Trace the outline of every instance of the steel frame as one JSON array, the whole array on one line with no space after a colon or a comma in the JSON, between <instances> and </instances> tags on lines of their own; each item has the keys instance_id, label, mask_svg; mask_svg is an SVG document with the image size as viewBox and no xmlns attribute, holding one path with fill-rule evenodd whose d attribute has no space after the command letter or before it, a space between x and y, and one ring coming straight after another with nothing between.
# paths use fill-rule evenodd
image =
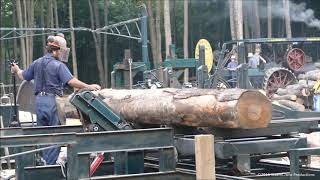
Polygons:
<instances>
[{"instance_id":1,"label":"steel frame","mask_svg":"<svg viewBox=\"0 0 320 180\"><path fill-rule=\"evenodd\" d=\"M173 140L173 130L169 128L162 128L139 130L113 131L105 132L83 133L77 133L73 132L63 133L41 134L42 133L47 133L52 129L38 128L27 128L30 134L26 135L21 134L24 128L16 129L5 129L0 137L1 143L0 147L16 147L16 152L21 152L23 147L24 150L29 149L33 146L49 144L62 144L67 145L68 151L67 178L70 179L89 178L89 154L99 152L114 153L114 169L117 174L122 174L143 173L144 162L140 152L149 149L158 149L160 153L160 171L175 171L175 164ZM33 169L32 154L23 157L19 156L16 157L16 177L20 180L30 176L30 174ZM66 130L66 127L62 128L53 128L53 131L59 131ZM57 172L49 168L43 167L46 172ZM36 167L35 171L40 170L39 167ZM135 140L131 141L133 137ZM57 168L55 165L53 168Z\"/></svg>"}]
</instances>

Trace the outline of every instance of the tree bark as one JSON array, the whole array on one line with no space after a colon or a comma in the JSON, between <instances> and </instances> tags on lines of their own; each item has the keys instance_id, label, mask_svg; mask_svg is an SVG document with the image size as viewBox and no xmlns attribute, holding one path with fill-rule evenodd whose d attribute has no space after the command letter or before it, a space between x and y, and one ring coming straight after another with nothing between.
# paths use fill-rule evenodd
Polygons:
<instances>
[{"instance_id":1,"label":"tree bark","mask_svg":"<svg viewBox=\"0 0 320 180\"><path fill-rule=\"evenodd\" d=\"M54 21L53 8L53 4L52 0L49 0L48 3L48 7L47 5L48 9L48 20L49 26L47 27L54 27Z\"/></svg>"},{"instance_id":2,"label":"tree bark","mask_svg":"<svg viewBox=\"0 0 320 180\"><path fill-rule=\"evenodd\" d=\"M30 0L29 3L29 9L28 13L29 21L28 26L32 28L34 25L34 0ZM33 59L33 33L34 35L33 31L30 31L29 36L30 34L29 39L29 49L28 47L29 53L29 66L32 63Z\"/></svg>"},{"instance_id":3,"label":"tree bark","mask_svg":"<svg viewBox=\"0 0 320 180\"><path fill-rule=\"evenodd\" d=\"M77 60L76 54L75 41L75 34L73 30L71 30L71 45L72 57L73 73L74 77L78 78ZM72 4L72 0L69 0L69 22L70 28L73 28L73 17Z\"/></svg>"},{"instance_id":4,"label":"tree bark","mask_svg":"<svg viewBox=\"0 0 320 180\"><path fill-rule=\"evenodd\" d=\"M287 38L292 38L291 26L290 19L289 4L289 0L283 0L283 2L285 13L285 25Z\"/></svg>"},{"instance_id":5,"label":"tree bark","mask_svg":"<svg viewBox=\"0 0 320 180\"><path fill-rule=\"evenodd\" d=\"M58 8L57 4L57 0L53 0L54 13L55 25L56 28L59 28L59 22L58 15L58 11L57 6Z\"/></svg>"},{"instance_id":6,"label":"tree bark","mask_svg":"<svg viewBox=\"0 0 320 180\"><path fill-rule=\"evenodd\" d=\"M273 1L269 0L267 2L267 17L268 21L267 19L268 23L267 23L268 25L268 36L266 37L271 38L272 36L272 2Z\"/></svg>"},{"instance_id":7,"label":"tree bark","mask_svg":"<svg viewBox=\"0 0 320 180\"><path fill-rule=\"evenodd\" d=\"M170 56L170 46L172 43L171 30L170 15L170 11L169 0L164 0L164 23L166 46L166 58Z\"/></svg>"},{"instance_id":8,"label":"tree bark","mask_svg":"<svg viewBox=\"0 0 320 180\"><path fill-rule=\"evenodd\" d=\"M97 67L98 68L100 84L104 85L104 73L102 61L101 54L101 47L99 43L99 39L95 33L96 32L92 32L93 37L95 44L96 53ZM90 13L91 25L91 29L95 29L95 24L98 24L94 22L96 21L95 20L93 10L94 12L93 7L95 6L92 6L91 1L92 0L88 0Z\"/></svg>"},{"instance_id":9,"label":"tree bark","mask_svg":"<svg viewBox=\"0 0 320 180\"><path fill-rule=\"evenodd\" d=\"M188 10L189 0L185 0L184 3L184 36L183 41L184 55L184 59L189 58L188 43L188 28L189 30L188 23ZM184 83L187 83L189 80L189 69L187 68L185 68L184 73Z\"/></svg>"},{"instance_id":10,"label":"tree bark","mask_svg":"<svg viewBox=\"0 0 320 180\"><path fill-rule=\"evenodd\" d=\"M23 27L29 27L29 13L27 13L27 8L29 11L29 1L23 0L23 15L24 13L23 20ZM28 37L30 32L29 31L25 31L25 35L27 35L23 38L25 38L25 44L26 50L25 48L26 56L26 67L28 67L30 63L30 50L29 37Z\"/></svg>"},{"instance_id":11,"label":"tree bark","mask_svg":"<svg viewBox=\"0 0 320 180\"><path fill-rule=\"evenodd\" d=\"M13 41L14 59L17 60L18 60L18 51L17 53L18 49L18 45L16 37ZM14 8L13 12L12 16L13 14L13 26L16 27L17 27L17 19L16 8ZM16 7L16 2L13 2L13 7ZM16 32L14 32L14 35L16 35ZM2 19L1 22L3 22ZM3 47L5 46L0 46ZM5 81L0 81L3 82Z\"/></svg>"},{"instance_id":12,"label":"tree bark","mask_svg":"<svg viewBox=\"0 0 320 180\"><path fill-rule=\"evenodd\" d=\"M26 50L25 42L25 38L20 38L20 42L21 48L20 53L22 60L22 67L25 68L27 67ZM17 17L19 26L21 29L24 25L23 26L22 10L21 4L20 0L18 0L17 2L16 0L17 12ZM20 34L23 34L23 31L20 31Z\"/></svg>"},{"instance_id":13,"label":"tree bark","mask_svg":"<svg viewBox=\"0 0 320 180\"><path fill-rule=\"evenodd\" d=\"M156 0L156 14L155 23L156 41L156 56L157 64L161 64L162 62L162 46L161 29L161 0ZM163 75L162 71L157 71L157 74L159 81L163 82Z\"/></svg>"},{"instance_id":14,"label":"tree bark","mask_svg":"<svg viewBox=\"0 0 320 180\"><path fill-rule=\"evenodd\" d=\"M237 39L236 38L235 28L234 19L234 2L233 0L229 0L229 11L230 25L230 29L232 41L233 40Z\"/></svg>"},{"instance_id":15,"label":"tree bark","mask_svg":"<svg viewBox=\"0 0 320 180\"><path fill-rule=\"evenodd\" d=\"M157 0L156 3L156 34L157 50L157 57L158 63L162 63L162 54L161 47L162 49L161 33L161 4L160 0Z\"/></svg>"},{"instance_id":16,"label":"tree bark","mask_svg":"<svg viewBox=\"0 0 320 180\"><path fill-rule=\"evenodd\" d=\"M305 84L293 84L291 85L287 85L285 89L281 88L278 89L276 93L277 94L281 96L291 94L289 95L294 95L301 96L302 94L302 92L301 91L306 88L307 88L309 87Z\"/></svg>"},{"instance_id":17,"label":"tree bark","mask_svg":"<svg viewBox=\"0 0 320 180\"><path fill-rule=\"evenodd\" d=\"M243 39L243 15L242 4L242 0L234 0L234 11L235 9L234 16L235 14L234 21L235 27L236 39Z\"/></svg>"},{"instance_id":18,"label":"tree bark","mask_svg":"<svg viewBox=\"0 0 320 180\"><path fill-rule=\"evenodd\" d=\"M40 2L40 23L41 27L45 27L44 16L44 11L43 13L44 9L44 1L40 1L39 4ZM41 40L42 40L43 54L47 53L46 52L46 47L45 49L46 43L46 39L45 35L40 36L42 37Z\"/></svg>"},{"instance_id":19,"label":"tree bark","mask_svg":"<svg viewBox=\"0 0 320 180\"><path fill-rule=\"evenodd\" d=\"M109 79L108 62L108 51L107 44L108 46L107 42L108 38L107 39L107 34L104 34L104 44L103 48L104 48L103 52L104 62L104 69L105 75L104 73L105 81L105 87L107 88L109 85ZM108 24L109 5L109 0L105 0L104 3L104 21L106 27Z\"/></svg>"},{"instance_id":20,"label":"tree bark","mask_svg":"<svg viewBox=\"0 0 320 180\"><path fill-rule=\"evenodd\" d=\"M244 36L247 40L248 39L250 38L249 25L249 13L247 9L244 9L243 20L244 18Z\"/></svg>"},{"instance_id":21,"label":"tree bark","mask_svg":"<svg viewBox=\"0 0 320 180\"><path fill-rule=\"evenodd\" d=\"M253 13L254 11L253 19L254 17L254 22L255 26L254 31L254 38L260 38L261 36L260 22L259 11L258 1L253 1L254 4L253 9L254 7Z\"/></svg>"},{"instance_id":22,"label":"tree bark","mask_svg":"<svg viewBox=\"0 0 320 180\"><path fill-rule=\"evenodd\" d=\"M152 54L153 60L154 68L157 68L159 65L157 59L157 49L156 44L157 46L156 38L155 25L153 12L152 7L152 0L148 0L147 3L147 8L149 23L150 38Z\"/></svg>"},{"instance_id":23,"label":"tree bark","mask_svg":"<svg viewBox=\"0 0 320 180\"><path fill-rule=\"evenodd\" d=\"M120 115L125 121L137 123L158 124L170 124L191 126L198 127L202 127L211 126L229 128L241 128L245 129L260 128L266 127L269 123L271 119L271 104L267 97L258 91L235 89L216 90L208 89L167 89L145 90L122 90L104 89L93 93L105 97L104 102L116 113Z\"/></svg>"},{"instance_id":24,"label":"tree bark","mask_svg":"<svg viewBox=\"0 0 320 180\"><path fill-rule=\"evenodd\" d=\"M295 95L284 95L280 96L276 94L274 94L272 98L272 100L287 100L296 101L297 100L297 96Z\"/></svg>"},{"instance_id":25,"label":"tree bark","mask_svg":"<svg viewBox=\"0 0 320 180\"><path fill-rule=\"evenodd\" d=\"M315 81L320 80L320 70L314 70L310 71L306 72L308 73L298 75L298 79L301 80L310 80Z\"/></svg>"}]
</instances>

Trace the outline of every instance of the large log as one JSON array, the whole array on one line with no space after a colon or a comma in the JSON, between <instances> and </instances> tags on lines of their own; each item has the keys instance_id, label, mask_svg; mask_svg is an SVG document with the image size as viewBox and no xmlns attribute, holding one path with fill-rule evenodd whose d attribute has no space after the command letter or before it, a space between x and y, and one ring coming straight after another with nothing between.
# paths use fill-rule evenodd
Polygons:
<instances>
[{"instance_id":1,"label":"large log","mask_svg":"<svg viewBox=\"0 0 320 180\"><path fill-rule=\"evenodd\" d=\"M75 119L79 119L80 117L78 113L76 108L69 102L69 97L67 96L63 96L65 97L58 97L56 98L57 106L58 113L60 121L61 124L64 125L66 124L66 119L69 118Z\"/></svg>"},{"instance_id":2,"label":"large log","mask_svg":"<svg viewBox=\"0 0 320 180\"><path fill-rule=\"evenodd\" d=\"M277 94L280 96L286 95L290 94L288 95L292 95L301 96L302 94L302 92L301 92L304 88L308 88L309 87L305 84L295 84L291 85L288 85L285 89L283 88L279 88L276 93Z\"/></svg>"},{"instance_id":3,"label":"large log","mask_svg":"<svg viewBox=\"0 0 320 180\"><path fill-rule=\"evenodd\" d=\"M272 100L287 100L296 101L297 100L297 96L295 95L284 95L280 96L276 94L274 94L272 98Z\"/></svg>"},{"instance_id":4,"label":"large log","mask_svg":"<svg viewBox=\"0 0 320 180\"><path fill-rule=\"evenodd\" d=\"M307 85L308 88L313 88L316 83L316 81L310 80L306 81L308 80L299 80L298 84L299 82L299 84L303 84Z\"/></svg>"},{"instance_id":5,"label":"large log","mask_svg":"<svg viewBox=\"0 0 320 180\"><path fill-rule=\"evenodd\" d=\"M320 69L316 69L316 70L309 71L304 74L302 74L298 75L298 79L301 80L311 80L315 81L320 80Z\"/></svg>"},{"instance_id":6,"label":"large log","mask_svg":"<svg viewBox=\"0 0 320 180\"><path fill-rule=\"evenodd\" d=\"M266 127L270 122L272 114L271 103L267 97L258 91L237 89L214 90L210 89L168 89L142 90L124 90L104 89L94 93L104 97L104 102L110 106L114 112L120 115L126 121L136 123L182 125L200 127L207 127L211 126L229 128L241 128L246 129Z\"/></svg>"}]
</instances>

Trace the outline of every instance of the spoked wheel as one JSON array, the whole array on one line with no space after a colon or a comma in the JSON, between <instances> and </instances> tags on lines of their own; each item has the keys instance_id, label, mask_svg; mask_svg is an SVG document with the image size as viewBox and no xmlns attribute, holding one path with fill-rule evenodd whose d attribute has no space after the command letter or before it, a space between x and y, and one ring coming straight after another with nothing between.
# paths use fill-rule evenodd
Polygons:
<instances>
[{"instance_id":1,"label":"spoked wheel","mask_svg":"<svg viewBox=\"0 0 320 180\"><path fill-rule=\"evenodd\" d=\"M304 66L305 62L305 54L301 49L297 48L294 48L290 50L287 54L287 62L290 69L296 71L300 69Z\"/></svg>"},{"instance_id":2,"label":"spoked wheel","mask_svg":"<svg viewBox=\"0 0 320 180\"><path fill-rule=\"evenodd\" d=\"M266 74L264 80L264 89L266 92L266 94L269 98L273 96L279 88L284 88L289 85L297 82L297 80L294 74L289 70L285 68L277 67L266 70Z\"/></svg>"}]
</instances>

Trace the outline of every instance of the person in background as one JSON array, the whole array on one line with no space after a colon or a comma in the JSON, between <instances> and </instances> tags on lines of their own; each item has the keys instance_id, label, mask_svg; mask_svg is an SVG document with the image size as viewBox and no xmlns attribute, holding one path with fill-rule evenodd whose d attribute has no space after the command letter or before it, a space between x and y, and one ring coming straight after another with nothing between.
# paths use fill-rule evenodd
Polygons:
<instances>
[{"instance_id":1,"label":"person in background","mask_svg":"<svg viewBox=\"0 0 320 180\"><path fill-rule=\"evenodd\" d=\"M17 64L12 64L11 71L17 75L19 79L29 81L34 80L35 86L35 107L37 118L37 126L55 126L60 124L57 111L56 96L63 96L63 89L65 85L69 85L75 88L80 88L78 89L86 88L90 90L99 90L102 88L96 84L87 84L79 80L73 76L67 67L63 62L68 62L69 49L66 45L66 41L63 36L59 35L60 36L49 36L46 48L48 53L34 61L27 69L21 70ZM60 147L56 147L42 151L43 158L46 162L47 165L55 164L58 157L60 151Z\"/></svg>"},{"instance_id":2,"label":"person in background","mask_svg":"<svg viewBox=\"0 0 320 180\"><path fill-rule=\"evenodd\" d=\"M253 53L248 53L248 64L249 68L258 69L256 68L263 69L264 67L264 63L265 65L266 61L260 54L260 50L256 50L255 54L253 56ZM256 88L261 88L262 83L261 85L262 80L261 77L250 77L250 81L251 81L253 87Z\"/></svg>"},{"instance_id":3,"label":"person in background","mask_svg":"<svg viewBox=\"0 0 320 180\"><path fill-rule=\"evenodd\" d=\"M260 54L260 51L256 51L254 55L252 54L254 53L248 53L248 58L249 68L257 68L261 66L260 62L264 63L265 65L266 61Z\"/></svg>"},{"instance_id":4,"label":"person in background","mask_svg":"<svg viewBox=\"0 0 320 180\"><path fill-rule=\"evenodd\" d=\"M236 87L237 77L237 70L238 62L235 55L232 55L230 59L230 61L227 66L227 68L229 71L231 76L231 80L228 80L232 83L230 83L232 87L232 88Z\"/></svg>"}]
</instances>

